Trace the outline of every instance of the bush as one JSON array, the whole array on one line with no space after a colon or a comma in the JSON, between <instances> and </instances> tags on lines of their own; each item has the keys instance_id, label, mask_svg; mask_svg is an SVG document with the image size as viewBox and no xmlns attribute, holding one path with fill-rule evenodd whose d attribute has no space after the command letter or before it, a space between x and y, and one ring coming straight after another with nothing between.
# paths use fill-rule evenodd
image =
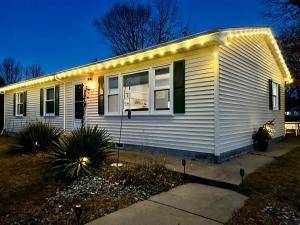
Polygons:
<instances>
[{"instance_id":1,"label":"bush","mask_svg":"<svg viewBox=\"0 0 300 225\"><path fill-rule=\"evenodd\" d=\"M110 136L105 129L101 129L96 126L95 127L79 128L73 131L67 136L61 139L55 143L56 148L54 152L49 156L49 160L51 164L51 169L54 175L58 177L63 179L68 182L79 178L84 175L89 175L95 169L99 169L106 160L110 152L111 140Z\"/></svg>"},{"instance_id":2,"label":"bush","mask_svg":"<svg viewBox=\"0 0 300 225\"><path fill-rule=\"evenodd\" d=\"M16 138L16 144L13 146L16 147L18 151L19 150L23 152L34 152L43 150L47 150L50 146L53 146L53 141L58 141L59 137L62 135L62 131L46 123L40 122L33 122L35 123L30 123L24 127L21 131L17 133Z\"/></svg>"}]
</instances>

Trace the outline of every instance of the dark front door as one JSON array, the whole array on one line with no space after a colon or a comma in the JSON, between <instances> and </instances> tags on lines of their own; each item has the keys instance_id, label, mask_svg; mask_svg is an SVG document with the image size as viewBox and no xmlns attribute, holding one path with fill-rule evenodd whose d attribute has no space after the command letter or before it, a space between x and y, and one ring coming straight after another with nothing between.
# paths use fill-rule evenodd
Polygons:
<instances>
[{"instance_id":1,"label":"dark front door","mask_svg":"<svg viewBox=\"0 0 300 225\"><path fill-rule=\"evenodd\" d=\"M4 95L1 95L0 93L0 132L3 128L4 122Z\"/></svg>"}]
</instances>

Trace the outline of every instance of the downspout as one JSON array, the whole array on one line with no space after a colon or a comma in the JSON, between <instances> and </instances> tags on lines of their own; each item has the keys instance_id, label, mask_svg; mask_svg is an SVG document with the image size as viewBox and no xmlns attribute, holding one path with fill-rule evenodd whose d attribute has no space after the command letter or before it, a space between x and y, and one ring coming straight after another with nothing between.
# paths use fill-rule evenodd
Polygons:
<instances>
[{"instance_id":1,"label":"downspout","mask_svg":"<svg viewBox=\"0 0 300 225\"><path fill-rule=\"evenodd\" d=\"M54 77L56 81L57 81L63 84L64 86L63 101L63 129L65 133L66 131L66 82L61 80L62 79L57 78L56 74Z\"/></svg>"},{"instance_id":2,"label":"downspout","mask_svg":"<svg viewBox=\"0 0 300 225\"><path fill-rule=\"evenodd\" d=\"M0 94L3 94L3 106L4 108L3 109L4 113L3 118L4 116L3 121L3 127L1 132L0 135L4 135L3 134L6 128L6 124L5 117L6 113L5 108L5 91L1 91L3 92L0 92Z\"/></svg>"}]
</instances>

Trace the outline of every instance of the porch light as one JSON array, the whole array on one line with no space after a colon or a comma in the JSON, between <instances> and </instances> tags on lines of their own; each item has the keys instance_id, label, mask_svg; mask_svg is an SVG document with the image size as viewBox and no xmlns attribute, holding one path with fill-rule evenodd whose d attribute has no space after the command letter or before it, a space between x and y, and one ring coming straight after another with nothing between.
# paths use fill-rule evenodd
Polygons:
<instances>
[{"instance_id":1,"label":"porch light","mask_svg":"<svg viewBox=\"0 0 300 225\"><path fill-rule=\"evenodd\" d=\"M95 82L93 82L92 78L88 78L88 80L86 84L88 90L90 90L95 89L96 85Z\"/></svg>"}]
</instances>

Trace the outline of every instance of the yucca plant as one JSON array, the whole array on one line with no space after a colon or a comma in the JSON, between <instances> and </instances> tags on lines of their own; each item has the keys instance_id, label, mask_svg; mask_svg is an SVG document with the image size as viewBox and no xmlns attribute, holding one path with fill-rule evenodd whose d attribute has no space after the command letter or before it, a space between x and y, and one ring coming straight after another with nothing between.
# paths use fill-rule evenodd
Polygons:
<instances>
[{"instance_id":1,"label":"yucca plant","mask_svg":"<svg viewBox=\"0 0 300 225\"><path fill-rule=\"evenodd\" d=\"M67 136L54 143L56 147L53 153L50 154L48 158L50 162L51 168L50 168L54 175L68 182L77 179L82 176L91 174L93 170L101 167L107 158L110 152L111 143L111 139L109 134L105 129L101 129L96 126L92 127L82 127L74 130Z\"/></svg>"},{"instance_id":2,"label":"yucca plant","mask_svg":"<svg viewBox=\"0 0 300 225\"><path fill-rule=\"evenodd\" d=\"M53 146L53 141L58 141L59 137L61 136L63 132L59 129L54 127L49 124L38 121L37 122L33 122L26 125L21 131L17 133L16 138L16 142L14 146L13 147L17 150L23 152L33 152L37 151L46 150L51 146Z\"/></svg>"}]
</instances>

